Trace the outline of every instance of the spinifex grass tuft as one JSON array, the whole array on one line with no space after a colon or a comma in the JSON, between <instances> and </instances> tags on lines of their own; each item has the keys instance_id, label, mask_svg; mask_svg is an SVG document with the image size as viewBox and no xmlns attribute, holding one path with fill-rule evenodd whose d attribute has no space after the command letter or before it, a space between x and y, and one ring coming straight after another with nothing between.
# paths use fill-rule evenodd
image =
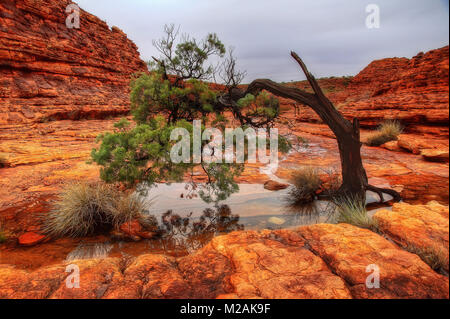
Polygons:
<instances>
[{"instance_id":1,"label":"spinifex grass tuft","mask_svg":"<svg viewBox=\"0 0 450 319\"><path fill-rule=\"evenodd\" d=\"M294 171L291 177L290 181L293 186L290 190L286 200L289 206L299 206L308 203L312 202L315 198L316 191L321 187L322 183L317 169L309 167L305 167Z\"/></svg>"},{"instance_id":2,"label":"spinifex grass tuft","mask_svg":"<svg viewBox=\"0 0 450 319\"><path fill-rule=\"evenodd\" d=\"M53 237L79 237L92 235L108 231L119 226L125 222L136 218L138 219L142 217L147 205L146 202L137 195L130 193L123 193L112 186L102 183L86 184L88 183L78 183L67 187L60 195L58 200L55 202L51 211L43 217L43 231L47 234Z\"/></svg>"},{"instance_id":3,"label":"spinifex grass tuft","mask_svg":"<svg viewBox=\"0 0 450 319\"><path fill-rule=\"evenodd\" d=\"M417 255L434 270L442 272L448 271L449 267L448 250L446 251L441 247L437 245L425 248L417 247L411 244L404 245L406 250Z\"/></svg>"},{"instance_id":4,"label":"spinifex grass tuft","mask_svg":"<svg viewBox=\"0 0 450 319\"><path fill-rule=\"evenodd\" d=\"M401 134L403 129L400 123L396 121L387 121L380 125L380 127L369 136L366 141L366 144L370 146L379 146L386 143L390 141L397 140L399 134Z\"/></svg>"},{"instance_id":5,"label":"spinifex grass tuft","mask_svg":"<svg viewBox=\"0 0 450 319\"><path fill-rule=\"evenodd\" d=\"M365 228L374 231L378 231L378 223L369 216L365 206L365 203L360 200L347 197L342 197L335 200L336 210L335 214L335 218L336 222L341 223L345 223L353 225L361 228Z\"/></svg>"}]
</instances>

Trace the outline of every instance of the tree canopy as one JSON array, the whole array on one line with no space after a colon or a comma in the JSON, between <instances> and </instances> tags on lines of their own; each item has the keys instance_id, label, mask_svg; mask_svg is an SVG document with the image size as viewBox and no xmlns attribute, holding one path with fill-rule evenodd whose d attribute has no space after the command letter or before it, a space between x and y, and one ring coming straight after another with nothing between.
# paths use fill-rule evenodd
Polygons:
<instances>
[{"instance_id":1,"label":"tree canopy","mask_svg":"<svg viewBox=\"0 0 450 319\"><path fill-rule=\"evenodd\" d=\"M294 51L290 54L300 66L313 90L313 94L294 87L288 87L267 79L256 79L247 86L240 85L246 73L238 70L232 48L227 51L216 34L208 34L201 42L186 35L179 36L179 30L172 25L164 27L165 37L153 42L161 56L150 63L150 74L141 74L132 81L131 108L135 124L131 125L123 121L116 124L117 132L103 135L101 147L93 150L92 157L101 167L101 177L107 182L121 182L130 187L137 185L151 186L159 182L181 181L189 171L193 177L194 164L188 163L173 164L170 160L170 149L177 141L170 141L170 132L175 128L183 126L191 136L193 132L191 120L202 119L204 124L223 127L232 120L237 120L241 127L264 128L272 128L279 115L279 100L273 96L284 97L310 107L333 132L337 140L341 162L342 174L342 185L337 192L342 196L357 198L365 202L366 191L375 191L383 202L383 194L390 194L397 202L401 197L395 190L375 187L369 184L366 172L362 164L359 122L357 118L350 122L339 112L325 95L313 75L309 72L304 63ZM208 182L200 187L199 195L206 201L215 201L223 199L239 189L234 180L243 172L243 164L229 163L201 163L201 167L207 175ZM288 151L290 144L286 138L279 136L279 151ZM208 81L216 80L218 76L223 82L219 85ZM197 185L192 182L192 188L198 190ZM214 66L213 57L219 60Z\"/></svg>"},{"instance_id":2,"label":"tree canopy","mask_svg":"<svg viewBox=\"0 0 450 319\"><path fill-rule=\"evenodd\" d=\"M130 188L140 185L146 187L165 182L181 182L191 175L190 186L207 202L222 200L239 189L234 179L241 174L244 168L243 163L201 163L200 166L207 176L207 183L200 186L193 182L194 168L199 164L187 163L172 163L169 150L178 142L170 140L171 131L176 128L185 128L189 133L192 141L193 128L192 120L202 119L203 128L208 125L223 128L232 121L236 120L242 127L271 128L279 114L279 103L276 98L263 91L255 95L247 94L235 100L234 91L240 92L239 88L246 72L239 71L231 48L227 50L216 34L210 33L203 40L199 41L187 35L181 35L174 25L164 27L164 37L153 42L161 56L149 62L149 72L137 75L131 82L131 112L134 124L124 119L115 124L115 132L103 134L99 137L101 144L99 148L92 151L92 159L101 166L101 178L108 183L119 182ZM290 146L288 141L280 135L279 146L281 151L287 151ZM222 84L213 83L217 78L221 79ZM216 64L212 62L215 58Z\"/></svg>"}]
</instances>

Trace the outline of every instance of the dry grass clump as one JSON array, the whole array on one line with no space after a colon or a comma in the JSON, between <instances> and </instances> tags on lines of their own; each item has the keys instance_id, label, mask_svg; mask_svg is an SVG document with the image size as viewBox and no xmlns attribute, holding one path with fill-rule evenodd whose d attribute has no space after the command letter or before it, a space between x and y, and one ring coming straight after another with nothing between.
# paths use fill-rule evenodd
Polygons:
<instances>
[{"instance_id":1,"label":"dry grass clump","mask_svg":"<svg viewBox=\"0 0 450 319\"><path fill-rule=\"evenodd\" d=\"M294 171L290 180L290 181L293 186L289 191L286 201L291 206L300 206L307 203L314 201L316 193L320 188L322 184L319 174L317 169L309 167L305 167Z\"/></svg>"},{"instance_id":2,"label":"dry grass clump","mask_svg":"<svg viewBox=\"0 0 450 319\"><path fill-rule=\"evenodd\" d=\"M417 255L434 270L443 273L448 272L449 267L448 250L447 251L441 247L437 245L425 248L420 248L415 246L411 244L407 244L404 248L409 252Z\"/></svg>"},{"instance_id":3,"label":"dry grass clump","mask_svg":"<svg viewBox=\"0 0 450 319\"><path fill-rule=\"evenodd\" d=\"M92 184L84 183L79 183L68 186L60 195L59 199L55 202L51 211L43 217L43 231L47 234L53 237L79 237L92 235L106 232L118 227L123 223L130 220L143 218L143 213L147 209L148 203L137 195L132 193L123 193L112 186L102 183L96 183Z\"/></svg>"},{"instance_id":4,"label":"dry grass clump","mask_svg":"<svg viewBox=\"0 0 450 319\"><path fill-rule=\"evenodd\" d=\"M0 244L4 243L4 241L5 243L8 237L6 234L6 233L3 228L2 224L0 222Z\"/></svg>"},{"instance_id":5,"label":"dry grass clump","mask_svg":"<svg viewBox=\"0 0 450 319\"><path fill-rule=\"evenodd\" d=\"M401 134L403 129L400 123L396 121L387 121L381 124L379 128L368 137L365 143L370 146L379 146L386 143L390 141L397 140L399 135Z\"/></svg>"},{"instance_id":6,"label":"dry grass clump","mask_svg":"<svg viewBox=\"0 0 450 319\"><path fill-rule=\"evenodd\" d=\"M349 198L350 197L342 197L334 201L336 206L335 217L335 221L339 223L345 223L353 225L362 228L369 229L373 231L377 232L378 228L377 222L368 215L365 205L361 200Z\"/></svg>"}]
</instances>

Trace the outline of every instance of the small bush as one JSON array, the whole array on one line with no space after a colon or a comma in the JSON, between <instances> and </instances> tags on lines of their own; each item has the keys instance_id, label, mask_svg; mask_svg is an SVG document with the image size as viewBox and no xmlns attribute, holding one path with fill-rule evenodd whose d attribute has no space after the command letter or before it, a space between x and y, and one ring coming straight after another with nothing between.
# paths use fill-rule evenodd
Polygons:
<instances>
[{"instance_id":1,"label":"small bush","mask_svg":"<svg viewBox=\"0 0 450 319\"><path fill-rule=\"evenodd\" d=\"M449 267L448 251L446 251L437 245L432 247L422 248L417 247L411 244L407 244L404 249L417 255L434 270L439 272L443 272L448 271Z\"/></svg>"},{"instance_id":2,"label":"small bush","mask_svg":"<svg viewBox=\"0 0 450 319\"><path fill-rule=\"evenodd\" d=\"M4 229L3 228L2 224L0 222L0 244L5 243L8 238L8 237Z\"/></svg>"},{"instance_id":3,"label":"small bush","mask_svg":"<svg viewBox=\"0 0 450 319\"><path fill-rule=\"evenodd\" d=\"M118 227L123 223L130 220L142 218L143 213L146 209L147 203L138 196L134 194L123 193L110 185L99 183L92 184L82 183L69 186L61 193L59 198L55 203L51 211L43 217L43 229L45 233L53 237L79 237L92 235L106 232Z\"/></svg>"},{"instance_id":4,"label":"small bush","mask_svg":"<svg viewBox=\"0 0 450 319\"><path fill-rule=\"evenodd\" d=\"M300 206L307 203L314 201L316 193L316 191L320 189L322 182L318 173L317 169L307 167L295 171L292 176L290 181L293 186L290 190L288 194L287 201L290 206Z\"/></svg>"},{"instance_id":5,"label":"small bush","mask_svg":"<svg viewBox=\"0 0 450 319\"><path fill-rule=\"evenodd\" d=\"M306 138L301 136L297 136L297 138L299 145L305 148L308 148L309 146L309 140Z\"/></svg>"},{"instance_id":6,"label":"small bush","mask_svg":"<svg viewBox=\"0 0 450 319\"><path fill-rule=\"evenodd\" d=\"M378 228L377 222L371 218L368 214L364 203L360 200L357 200L347 197L335 199L336 210L335 215L336 222L341 223L345 223L353 225L361 228L365 228L377 232Z\"/></svg>"},{"instance_id":7,"label":"small bush","mask_svg":"<svg viewBox=\"0 0 450 319\"><path fill-rule=\"evenodd\" d=\"M370 146L379 146L386 143L390 141L397 140L398 136L402 133L402 127L400 123L396 121L388 121L384 123L366 139L366 144Z\"/></svg>"}]
</instances>

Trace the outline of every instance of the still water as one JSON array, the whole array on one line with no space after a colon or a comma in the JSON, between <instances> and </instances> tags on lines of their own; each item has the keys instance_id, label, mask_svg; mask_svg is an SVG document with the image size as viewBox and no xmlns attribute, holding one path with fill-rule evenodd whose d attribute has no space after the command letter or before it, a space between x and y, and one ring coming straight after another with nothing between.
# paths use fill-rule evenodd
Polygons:
<instances>
[{"instance_id":1,"label":"still water","mask_svg":"<svg viewBox=\"0 0 450 319\"><path fill-rule=\"evenodd\" d=\"M160 226L164 228L164 234L160 237L135 243L120 242L82 243L66 256L66 261L89 258L105 258L109 256L122 256L131 255L135 256L146 253L160 253L175 256L181 256L189 254L206 245L213 237L237 230L281 229L311 224L333 222L332 213L334 209L332 204L326 201L317 201L303 207L294 209L287 206L286 199L290 190L271 191L264 189L263 184L239 184L240 192L231 195L228 199L217 204L208 204L198 197L190 199L186 198L185 183L174 183L169 185L161 184L148 191L147 199L152 202L148 213L155 216ZM367 192L367 202L372 203L379 200L375 193ZM373 210L368 213L372 214L377 210Z\"/></svg>"},{"instance_id":2,"label":"still water","mask_svg":"<svg viewBox=\"0 0 450 319\"><path fill-rule=\"evenodd\" d=\"M300 208L292 208L287 205L286 199L290 189L275 191L265 190L262 184L239 184L239 192L231 195L227 200L220 202L220 205L227 205L233 214L239 216L239 223L243 225L246 229L278 229L318 223L330 222L330 213L332 209L332 205L326 201L318 201ZM148 198L152 202L149 212L157 217L158 221L165 212L170 210L181 216L185 216L191 213L193 218L201 216L204 209L210 208L214 208L214 204L208 204L199 198L200 197L189 199L183 196L186 192L184 183L174 183L169 185L161 184L149 191ZM367 203L372 203L378 201L377 195L371 192L367 192Z\"/></svg>"}]
</instances>

